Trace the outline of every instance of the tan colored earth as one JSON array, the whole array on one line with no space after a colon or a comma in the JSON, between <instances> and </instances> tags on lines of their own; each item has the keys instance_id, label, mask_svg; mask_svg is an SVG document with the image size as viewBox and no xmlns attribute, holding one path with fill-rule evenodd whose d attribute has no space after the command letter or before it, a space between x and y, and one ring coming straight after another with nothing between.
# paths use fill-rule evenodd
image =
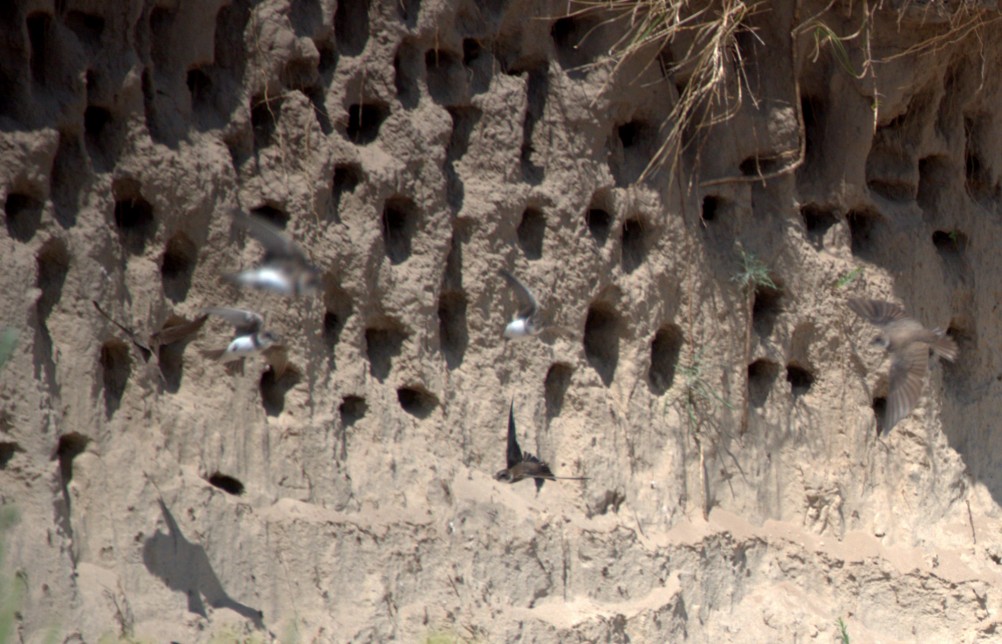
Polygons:
<instances>
[{"instance_id":1,"label":"tan colored earth","mask_svg":"<svg viewBox=\"0 0 1002 644\"><path fill-rule=\"evenodd\" d=\"M1002 16L992 2L713 3L667 41L642 45L628 15L555 0L18 0L0 5L0 323L17 344L0 373L0 640L18 642L447 642L832 642L867 642L998 641L1002 636L1002 371L999 328L1002 143ZM954 364L933 362L920 404L894 429L877 434L890 363L871 341L876 331L847 308L847 297L887 298L957 339L961 355ZM236 288L221 276L260 263L265 251L229 214L236 208L276 221L323 272L320 294L297 298ZM205 355L232 339L232 328L213 316L193 339L144 354L133 342L215 306L251 307L283 338L290 366L280 378L261 356L228 367ZM508 405L513 400L520 444L572 480L508 485L493 478L504 467ZM497 271L504 266L535 290L551 333L519 342L501 334L519 303ZM722 37L707 63L721 75L708 86L697 65L708 34ZM703 96L680 122L678 104Z\"/></svg>"}]
</instances>

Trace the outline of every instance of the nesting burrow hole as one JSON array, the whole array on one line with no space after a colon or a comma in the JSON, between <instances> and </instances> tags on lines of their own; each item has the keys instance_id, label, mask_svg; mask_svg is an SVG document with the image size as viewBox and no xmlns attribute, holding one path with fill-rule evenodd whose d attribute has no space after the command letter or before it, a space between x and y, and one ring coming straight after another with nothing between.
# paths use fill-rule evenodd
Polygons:
<instances>
[{"instance_id":1,"label":"nesting burrow hole","mask_svg":"<svg viewBox=\"0 0 1002 644\"><path fill-rule=\"evenodd\" d=\"M281 374L277 374L274 367L267 369L262 375L259 383L259 387L263 408L267 416L278 417L284 410L286 394L301 381L302 376L299 370L290 365L282 370Z\"/></svg>"},{"instance_id":2,"label":"nesting burrow hole","mask_svg":"<svg viewBox=\"0 0 1002 644\"><path fill-rule=\"evenodd\" d=\"M351 104L348 111L348 121L346 133L349 140L358 145L366 145L372 143L378 137L381 126L389 114L389 109L384 103Z\"/></svg>"},{"instance_id":3,"label":"nesting burrow hole","mask_svg":"<svg viewBox=\"0 0 1002 644\"><path fill-rule=\"evenodd\" d=\"M772 280L776 288L760 284L755 288L752 312L752 325L756 333L763 337L767 337L772 334L775 323L782 311L783 287L782 281L773 276Z\"/></svg>"},{"instance_id":4,"label":"nesting burrow hole","mask_svg":"<svg viewBox=\"0 0 1002 644\"><path fill-rule=\"evenodd\" d=\"M10 462L16 454L24 451L17 442L0 441L0 471L5 470Z\"/></svg>"},{"instance_id":5,"label":"nesting burrow hole","mask_svg":"<svg viewBox=\"0 0 1002 644\"><path fill-rule=\"evenodd\" d=\"M13 239L22 242L26 242L33 238L40 226L43 207L42 200L26 193L12 192L7 195L4 206L5 222L8 232Z\"/></svg>"},{"instance_id":6,"label":"nesting burrow hole","mask_svg":"<svg viewBox=\"0 0 1002 644\"><path fill-rule=\"evenodd\" d=\"M58 459L61 483L64 488L69 484L73 477L73 463L74 459L85 451L91 439L84 435L76 432L71 432L60 436L53 458Z\"/></svg>"},{"instance_id":7,"label":"nesting burrow hole","mask_svg":"<svg viewBox=\"0 0 1002 644\"><path fill-rule=\"evenodd\" d=\"M367 328L365 332L366 353L370 366L370 374L378 380L383 382L391 373L393 359L399 355L407 335L399 325L391 321L384 321L378 325Z\"/></svg>"},{"instance_id":8,"label":"nesting burrow hole","mask_svg":"<svg viewBox=\"0 0 1002 644\"><path fill-rule=\"evenodd\" d=\"M594 193L591 202L586 213L586 223L589 234L594 239L598 246L603 246L609 238L611 231L613 219L611 212L611 208L609 194L604 191Z\"/></svg>"},{"instance_id":9,"label":"nesting burrow hole","mask_svg":"<svg viewBox=\"0 0 1002 644\"><path fill-rule=\"evenodd\" d=\"M547 372L544 382L544 398L547 419L555 418L561 413L566 393L570 385L574 367L568 364L558 362L551 365Z\"/></svg>"},{"instance_id":10,"label":"nesting burrow hole","mask_svg":"<svg viewBox=\"0 0 1002 644\"><path fill-rule=\"evenodd\" d=\"M641 266L646 260L651 243L649 226L640 217L633 217L624 221L621 231L621 245L622 253L621 260L622 270L626 273L631 273Z\"/></svg>"},{"instance_id":11,"label":"nesting burrow hole","mask_svg":"<svg viewBox=\"0 0 1002 644\"><path fill-rule=\"evenodd\" d=\"M161 262L161 277L165 295L176 303L184 300L190 287L197 257L197 248L192 240L184 232L178 232L168 240Z\"/></svg>"},{"instance_id":12,"label":"nesting burrow hole","mask_svg":"<svg viewBox=\"0 0 1002 644\"><path fill-rule=\"evenodd\" d=\"M516 231L519 246L527 259L536 260L542 257L546 223L545 217L540 210L531 207L524 210Z\"/></svg>"},{"instance_id":13,"label":"nesting burrow hole","mask_svg":"<svg viewBox=\"0 0 1002 644\"><path fill-rule=\"evenodd\" d=\"M336 221L340 221L340 214L343 196L348 193L354 193L359 184L362 180L362 170L359 165L350 163L336 165L332 178L331 188L332 202L332 218Z\"/></svg>"},{"instance_id":14,"label":"nesting burrow hole","mask_svg":"<svg viewBox=\"0 0 1002 644\"><path fill-rule=\"evenodd\" d=\"M253 135L254 148L260 150L272 145L278 121L281 115L283 101L281 97L254 97L251 102L251 123Z\"/></svg>"},{"instance_id":15,"label":"nesting burrow hole","mask_svg":"<svg viewBox=\"0 0 1002 644\"><path fill-rule=\"evenodd\" d=\"M673 384L683 339L681 328L674 324L668 324L657 331L651 343L650 352L650 365L648 371L648 381L653 392L657 395L662 395L671 388Z\"/></svg>"},{"instance_id":16,"label":"nesting burrow hole","mask_svg":"<svg viewBox=\"0 0 1002 644\"><path fill-rule=\"evenodd\" d=\"M342 426L347 427L352 425L364 417L367 411L367 404L365 398L353 395L348 395L343 398L338 408Z\"/></svg>"},{"instance_id":17,"label":"nesting burrow hole","mask_svg":"<svg viewBox=\"0 0 1002 644\"><path fill-rule=\"evenodd\" d=\"M119 179L114 182L112 187L115 198L114 215L114 221L122 240L123 245L131 254L141 254L145 250L145 246L155 233L156 225L153 207L141 194L138 182L130 179Z\"/></svg>"},{"instance_id":18,"label":"nesting burrow hole","mask_svg":"<svg viewBox=\"0 0 1002 644\"><path fill-rule=\"evenodd\" d=\"M426 419L438 404L438 398L429 392L423 387L419 385L411 385L413 386L402 387L397 390L398 401L402 409L406 412L420 419Z\"/></svg>"},{"instance_id":19,"label":"nesting burrow hole","mask_svg":"<svg viewBox=\"0 0 1002 644\"><path fill-rule=\"evenodd\" d=\"M426 52L424 57L428 90L430 95L435 102L441 105L453 105L466 101L466 95L467 73L459 55L442 49L431 49Z\"/></svg>"},{"instance_id":20,"label":"nesting burrow hole","mask_svg":"<svg viewBox=\"0 0 1002 644\"><path fill-rule=\"evenodd\" d=\"M791 387L791 393L795 398L808 393L814 384L815 378L811 370L802 365L795 362L790 362L786 368L786 377Z\"/></svg>"},{"instance_id":21,"label":"nesting burrow hole","mask_svg":"<svg viewBox=\"0 0 1002 644\"><path fill-rule=\"evenodd\" d=\"M104 397L107 417L111 418L119 407L131 373L131 364L128 346L120 340L112 339L102 345L99 359L104 387Z\"/></svg>"},{"instance_id":22,"label":"nesting burrow hole","mask_svg":"<svg viewBox=\"0 0 1002 644\"><path fill-rule=\"evenodd\" d=\"M382 228L385 252L392 264L400 264L410 257L412 250L412 241L417 229L417 212L414 202L407 198L398 196L388 199L385 204L382 215Z\"/></svg>"},{"instance_id":23,"label":"nesting burrow hole","mask_svg":"<svg viewBox=\"0 0 1002 644\"><path fill-rule=\"evenodd\" d=\"M343 2L338 2L334 15L334 23L335 41L341 54L347 56L355 56L363 52L369 37L369 14L370 0L354 0Z\"/></svg>"},{"instance_id":24,"label":"nesting burrow hole","mask_svg":"<svg viewBox=\"0 0 1002 644\"><path fill-rule=\"evenodd\" d=\"M211 485L231 495L238 496L242 495L245 489L244 485L241 481L234 477L221 473L217 471L210 475L207 480Z\"/></svg>"},{"instance_id":25,"label":"nesting burrow hole","mask_svg":"<svg viewBox=\"0 0 1002 644\"><path fill-rule=\"evenodd\" d=\"M586 319L583 343L586 359L595 370L605 385L610 386L618 364L619 350L620 318L612 305L602 302L596 302L589 307Z\"/></svg>"},{"instance_id":26,"label":"nesting burrow hole","mask_svg":"<svg viewBox=\"0 0 1002 644\"><path fill-rule=\"evenodd\" d=\"M748 365L748 386L749 404L755 408L760 408L765 405L771 390L779 374L779 364L765 359L759 359Z\"/></svg>"},{"instance_id":27,"label":"nesting burrow hole","mask_svg":"<svg viewBox=\"0 0 1002 644\"><path fill-rule=\"evenodd\" d=\"M800 213L804 223L808 241L819 250L823 247L825 235L832 227L838 223L838 217L834 212L814 205L808 205L801 208Z\"/></svg>"},{"instance_id":28,"label":"nesting burrow hole","mask_svg":"<svg viewBox=\"0 0 1002 644\"><path fill-rule=\"evenodd\" d=\"M70 260L66 245L61 239L51 239L43 245L37 257L37 285L41 292L37 302L39 316L44 323L61 297L63 286L68 273Z\"/></svg>"},{"instance_id":29,"label":"nesting burrow hole","mask_svg":"<svg viewBox=\"0 0 1002 644\"><path fill-rule=\"evenodd\" d=\"M856 209L850 211L846 217L849 228L851 240L851 249L853 254L865 258L873 257L877 249L877 229L880 219L880 215L868 209Z\"/></svg>"}]
</instances>

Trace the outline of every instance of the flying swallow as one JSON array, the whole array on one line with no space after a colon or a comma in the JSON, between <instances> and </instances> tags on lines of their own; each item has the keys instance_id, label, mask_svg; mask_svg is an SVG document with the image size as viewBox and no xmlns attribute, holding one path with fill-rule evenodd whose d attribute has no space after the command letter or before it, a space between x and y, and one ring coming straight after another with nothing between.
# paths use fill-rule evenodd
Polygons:
<instances>
[{"instance_id":1,"label":"flying swallow","mask_svg":"<svg viewBox=\"0 0 1002 644\"><path fill-rule=\"evenodd\" d=\"M219 359L223 363L234 362L249 356L271 352L278 348L281 343L281 338L276 334L270 331L263 330L264 321L261 315L253 311L242 309L218 307L205 309L205 313L219 316L234 326L235 330L234 338L225 349L206 352L210 357Z\"/></svg>"},{"instance_id":2,"label":"flying swallow","mask_svg":"<svg viewBox=\"0 0 1002 644\"><path fill-rule=\"evenodd\" d=\"M223 276L240 286L272 291L287 296L312 295L319 289L321 270L311 263L301 248L280 230L268 221L259 216L244 213L234 209L233 216L235 221L244 228L265 247L266 253L262 266Z\"/></svg>"},{"instance_id":3,"label":"flying swallow","mask_svg":"<svg viewBox=\"0 0 1002 644\"><path fill-rule=\"evenodd\" d=\"M548 464L542 461L530 453L521 451L517 441L512 399L509 412L506 459L507 467L495 473L495 480L514 483L527 478L534 478L537 495L546 480L586 480L586 477L558 477L553 474Z\"/></svg>"},{"instance_id":4,"label":"flying swallow","mask_svg":"<svg viewBox=\"0 0 1002 644\"><path fill-rule=\"evenodd\" d=\"M499 272L514 290L520 304L519 310L504 330L504 337L511 339L521 339L538 335L542 331L540 320L538 302L532 292L522 282L506 269L502 268Z\"/></svg>"},{"instance_id":5,"label":"flying swallow","mask_svg":"<svg viewBox=\"0 0 1002 644\"><path fill-rule=\"evenodd\" d=\"M936 355L952 362L956 358L958 350L956 343L939 329L927 329L920 323L907 315L900 305L878 300L852 298L847 301L850 309L881 330L873 343L885 349L891 357L891 366L889 376L889 390L884 422L884 431L889 432L896 424L910 413L920 398L929 365L929 349Z\"/></svg>"},{"instance_id":6,"label":"flying swallow","mask_svg":"<svg viewBox=\"0 0 1002 644\"><path fill-rule=\"evenodd\" d=\"M118 328L128 337L144 362L148 364L153 359L163 381L163 376L159 362L160 356L160 349L180 342L189 340L197 334L208 318L208 314L203 314L190 321L184 320L173 322L169 321L159 330L149 335L147 340L142 339L131 329L120 323L103 310L97 301L92 300L93 305L101 316Z\"/></svg>"}]
</instances>

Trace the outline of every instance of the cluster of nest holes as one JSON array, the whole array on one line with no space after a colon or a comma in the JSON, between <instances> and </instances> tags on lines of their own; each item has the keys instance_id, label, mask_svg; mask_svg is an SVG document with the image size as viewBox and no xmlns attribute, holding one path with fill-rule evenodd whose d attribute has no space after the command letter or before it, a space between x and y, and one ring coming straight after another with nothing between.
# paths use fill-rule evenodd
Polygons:
<instances>
[{"instance_id":1,"label":"cluster of nest holes","mask_svg":"<svg viewBox=\"0 0 1002 644\"><path fill-rule=\"evenodd\" d=\"M546 219L542 212L536 208L528 207L524 211L516 231L518 243L525 257L530 260L536 260L541 258L543 253L543 246L546 227Z\"/></svg>"},{"instance_id":2,"label":"cluster of nest holes","mask_svg":"<svg viewBox=\"0 0 1002 644\"><path fill-rule=\"evenodd\" d=\"M586 223L589 234L599 247L604 246L610 235L613 221L612 210L609 193L605 190L594 193L586 214Z\"/></svg>"},{"instance_id":3,"label":"cluster of nest holes","mask_svg":"<svg viewBox=\"0 0 1002 644\"><path fill-rule=\"evenodd\" d=\"M574 367L568 364L558 362L551 365L544 379L544 395L545 411L547 419L552 419L560 415L562 410L566 393L570 385Z\"/></svg>"},{"instance_id":4,"label":"cluster of nest holes","mask_svg":"<svg viewBox=\"0 0 1002 644\"><path fill-rule=\"evenodd\" d=\"M178 232L168 240L161 262L161 275L164 292L167 297L176 303L184 300L190 287L198 252L194 243L184 232Z\"/></svg>"},{"instance_id":5,"label":"cluster of nest holes","mask_svg":"<svg viewBox=\"0 0 1002 644\"><path fill-rule=\"evenodd\" d=\"M392 264L400 264L410 257L412 250L412 240L417 230L418 222L417 210L413 201L407 197L396 196L387 200L384 206L382 214L382 229L385 252Z\"/></svg>"},{"instance_id":6,"label":"cluster of nest holes","mask_svg":"<svg viewBox=\"0 0 1002 644\"><path fill-rule=\"evenodd\" d=\"M143 254L146 245L155 234L156 224L152 205L143 197L138 182L132 179L123 178L117 180L113 183L112 190L115 197L114 216L115 225L120 235L124 247L132 254Z\"/></svg>"},{"instance_id":7,"label":"cluster of nest holes","mask_svg":"<svg viewBox=\"0 0 1002 644\"><path fill-rule=\"evenodd\" d=\"M101 348L99 362L101 367L104 399L107 418L111 418L119 408L131 373L131 364L129 348L122 340L113 339L104 343Z\"/></svg>"},{"instance_id":8,"label":"cluster of nest holes","mask_svg":"<svg viewBox=\"0 0 1002 644\"><path fill-rule=\"evenodd\" d=\"M43 207L43 202L34 196L23 192L12 192L7 195L4 206L5 222L9 235L14 239L21 242L26 242L32 239L40 227Z\"/></svg>"},{"instance_id":9,"label":"cluster of nest holes","mask_svg":"<svg viewBox=\"0 0 1002 644\"><path fill-rule=\"evenodd\" d=\"M811 370L795 361L791 361L787 366L786 371L786 378L790 385L792 395L796 398L808 393L814 384L815 377Z\"/></svg>"},{"instance_id":10,"label":"cluster of nest holes","mask_svg":"<svg viewBox=\"0 0 1002 644\"><path fill-rule=\"evenodd\" d=\"M650 353L650 365L648 371L648 382L653 392L657 395L662 395L672 387L674 381L683 338L681 328L674 324L669 324L657 330L651 344Z\"/></svg>"},{"instance_id":11,"label":"cluster of nest holes","mask_svg":"<svg viewBox=\"0 0 1002 644\"><path fill-rule=\"evenodd\" d=\"M777 319L782 311L783 282L773 276L772 281L776 288L759 283L755 288L752 309L752 324L756 333L763 337L771 335Z\"/></svg>"},{"instance_id":12,"label":"cluster of nest holes","mask_svg":"<svg viewBox=\"0 0 1002 644\"><path fill-rule=\"evenodd\" d=\"M236 478L216 471L206 479L209 484L221 490L230 495L239 496L243 494L245 490L244 484Z\"/></svg>"},{"instance_id":13,"label":"cluster of nest holes","mask_svg":"<svg viewBox=\"0 0 1002 644\"><path fill-rule=\"evenodd\" d=\"M838 216L833 212L815 205L806 205L801 208L800 213L804 223L808 241L818 250L822 249L824 244L824 239L829 230L838 223Z\"/></svg>"},{"instance_id":14,"label":"cluster of nest holes","mask_svg":"<svg viewBox=\"0 0 1002 644\"><path fill-rule=\"evenodd\" d=\"M850 234L851 251L855 255L865 258L871 258L877 249L877 230L880 219L880 215L870 209L855 209L846 214L846 219Z\"/></svg>"},{"instance_id":15,"label":"cluster of nest holes","mask_svg":"<svg viewBox=\"0 0 1002 644\"><path fill-rule=\"evenodd\" d=\"M18 443L10 441L0 441L0 470L5 470L10 462L16 454L25 452Z\"/></svg>"},{"instance_id":16,"label":"cluster of nest holes","mask_svg":"<svg viewBox=\"0 0 1002 644\"><path fill-rule=\"evenodd\" d=\"M262 405L267 416L276 417L281 415L285 406L285 398L288 392L298 384L302 378L300 371L291 365L288 365L278 374L273 366L263 373L259 383Z\"/></svg>"},{"instance_id":17,"label":"cluster of nest holes","mask_svg":"<svg viewBox=\"0 0 1002 644\"><path fill-rule=\"evenodd\" d=\"M409 414L423 420L429 416L438 404L438 398L420 385L413 385L399 388L398 387L397 394L398 402L403 410Z\"/></svg>"},{"instance_id":18,"label":"cluster of nest holes","mask_svg":"<svg viewBox=\"0 0 1002 644\"><path fill-rule=\"evenodd\" d=\"M747 371L749 403L753 408L760 408L764 406L779 373L779 365L771 360L759 359L750 364Z\"/></svg>"},{"instance_id":19,"label":"cluster of nest holes","mask_svg":"<svg viewBox=\"0 0 1002 644\"><path fill-rule=\"evenodd\" d=\"M382 102L370 102L368 103L358 103L350 105L348 111L348 120L346 130L346 135L349 140L358 145L368 145L377 139L382 125L389 114L389 108Z\"/></svg>"},{"instance_id":20,"label":"cluster of nest holes","mask_svg":"<svg viewBox=\"0 0 1002 644\"><path fill-rule=\"evenodd\" d=\"M651 243L649 237L648 225L640 217L633 217L624 221L621 231L621 262L622 270L626 273L631 273L641 266L646 260Z\"/></svg>"},{"instance_id":21,"label":"cluster of nest holes","mask_svg":"<svg viewBox=\"0 0 1002 644\"><path fill-rule=\"evenodd\" d=\"M612 305L602 302L596 302L589 307L585 324L583 343L586 359L599 376L605 386L609 386L613 380L618 363L619 354L620 318Z\"/></svg>"},{"instance_id":22,"label":"cluster of nest holes","mask_svg":"<svg viewBox=\"0 0 1002 644\"><path fill-rule=\"evenodd\" d=\"M331 191L331 205L332 209L331 218L336 222L340 222L340 214L342 206L342 200L345 194L354 193L363 177L362 169L359 165L352 163L336 164L332 178Z\"/></svg>"},{"instance_id":23,"label":"cluster of nest holes","mask_svg":"<svg viewBox=\"0 0 1002 644\"><path fill-rule=\"evenodd\" d=\"M365 330L366 353L370 366L370 374L382 383L388 377L392 368L392 360L400 354L403 343L407 336L403 329L397 323L388 320L378 326L371 326Z\"/></svg>"}]
</instances>

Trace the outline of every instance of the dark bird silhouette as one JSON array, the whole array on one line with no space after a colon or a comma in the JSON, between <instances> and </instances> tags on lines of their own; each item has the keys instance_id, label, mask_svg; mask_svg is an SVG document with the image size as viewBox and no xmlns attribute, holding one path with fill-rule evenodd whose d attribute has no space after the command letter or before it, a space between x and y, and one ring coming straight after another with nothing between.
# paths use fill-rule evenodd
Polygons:
<instances>
[{"instance_id":1,"label":"dark bird silhouette","mask_svg":"<svg viewBox=\"0 0 1002 644\"><path fill-rule=\"evenodd\" d=\"M884 422L884 431L889 432L896 424L910 413L920 398L929 366L930 350L936 355L950 361L956 358L958 350L956 343L939 329L927 329L920 323L907 315L901 306L890 302L868 299L850 298L848 302L849 307L858 315L877 327L881 331L872 342L884 348L891 357L891 366L889 376L889 390Z\"/></svg>"},{"instance_id":2,"label":"dark bird silhouette","mask_svg":"<svg viewBox=\"0 0 1002 644\"><path fill-rule=\"evenodd\" d=\"M558 477L553 474L548 464L542 461L530 453L522 451L519 446L517 440L512 400L509 412L506 461L507 467L495 473L495 480L514 483L527 478L533 478L535 482L537 493L540 491L545 481L562 479L569 480L586 480L586 477Z\"/></svg>"},{"instance_id":3,"label":"dark bird silhouette","mask_svg":"<svg viewBox=\"0 0 1002 644\"><path fill-rule=\"evenodd\" d=\"M279 229L263 218L234 209L233 214L235 222L246 230L265 247L266 253L263 263L259 267L224 276L228 280L241 286L271 291L288 296L313 295L319 287L321 275L320 269L313 265L301 248Z\"/></svg>"}]
</instances>

